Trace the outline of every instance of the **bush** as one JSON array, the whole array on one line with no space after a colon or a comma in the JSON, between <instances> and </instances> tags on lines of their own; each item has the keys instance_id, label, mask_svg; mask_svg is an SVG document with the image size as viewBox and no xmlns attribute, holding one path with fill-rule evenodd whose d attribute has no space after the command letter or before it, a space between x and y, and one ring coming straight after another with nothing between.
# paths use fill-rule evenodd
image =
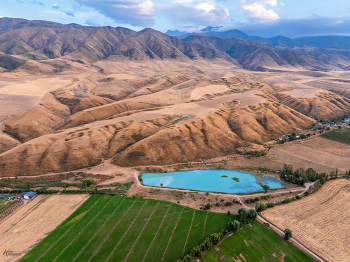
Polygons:
<instances>
[{"instance_id":1,"label":"bush","mask_svg":"<svg viewBox=\"0 0 350 262\"><path fill-rule=\"evenodd\" d=\"M275 203L271 203L273 202L269 203L271 202L267 203L267 208L272 207L276 206L275 205Z\"/></svg>"},{"instance_id":2,"label":"bush","mask_svg":"<svg viewBox=\"0 0 350 262\"><path fill-rule=\"evenodd\" d=\"M213 206L209 203L208 203L204 206L204 210L208 210Z\"/></svg>"},{"instance_id":3,"label":"bush","mask_svg":"<svg viewBox=\"0 0 350 262\"><path fill-rule=\"evenodd\" d=\"M288 229L285 229L284 231L285 235L284 238L285 240L289 240L292 236L292 230Z\"/></svg>"},{"instance_id":4,"label":"bush","mask_svg":"<svg viewBox=\"0 0 350 262\"><path fill-rule=\"evenodd\" d=\"M220 203L218 202L215 204L218 208L220 205Z\"/></svg>"},{"instance_id":5,"label":"bush","mask_svg":"<svg viewBox=\"0 0 350 262\"><path fill-rule=\"evenodd\" d=\"M85 178L83 181L84 185L87 187L91 186L93 182L93 179L91 178Z\"/></svg>"},{"instance_id":6,"label":"bush","mask_svg":"<svg viewBox=\"0 0 350 262\"><path fill-rule=\"evenodd\" d=\"M227 202L223 205L228 206L234 205L230 202Z\"/></svg>"},{"instance_id":7,"label":"bush","mask_svg":"<svg viewBox=\"0 0 350 262\"><path fill-rule=\"evenodd\" d=\"M260 212L266 209L266 203L262 202L257 202L255 206L255 210L258 212Z\"/></svg>"},{"instance_id":8,"label":"bush","mask_svg":"<svg viewBox=\"0 0 350 262\"><path fill-rule=\"evenodd\" d=\"M227 211L227 215L230 215L230 211Z\"/></svg>"}]
</instances>

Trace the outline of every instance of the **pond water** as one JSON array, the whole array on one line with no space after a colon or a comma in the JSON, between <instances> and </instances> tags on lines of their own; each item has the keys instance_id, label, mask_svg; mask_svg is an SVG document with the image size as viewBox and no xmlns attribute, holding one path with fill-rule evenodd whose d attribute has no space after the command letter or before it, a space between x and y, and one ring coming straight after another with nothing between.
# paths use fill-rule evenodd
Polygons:
<instances>
[{"instance_id":1,"label":"pond water","mask_svg":"<svg viewBox=\"0 0 350 262\"><path fill-rule=\"evenodd\" d=\"M227 193L248 193L262 191L264 191L259 183L270 186L271 189L282 188L286 187L288 185L275 176L263 174L255 174L246 172L230 170L195 170L191 171L184 171L165 173L142 173L143 184L150 186L160 186L162 182L163 186L164 187L186 189L192 190L207 191ZM232 177L239 179L239 182L233 179Z\"/></svg>"}]
</instances>

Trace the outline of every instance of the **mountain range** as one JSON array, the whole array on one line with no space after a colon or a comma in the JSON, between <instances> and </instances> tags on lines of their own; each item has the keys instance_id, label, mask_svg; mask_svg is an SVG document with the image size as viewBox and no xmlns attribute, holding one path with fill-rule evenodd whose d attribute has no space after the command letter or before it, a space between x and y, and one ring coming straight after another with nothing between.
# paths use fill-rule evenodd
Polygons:
<instances>
[{"instance_id":1,"label":"mountain range","mask_svg":"<svg viewBox=\"0 0 350 262\"><path fill-rule=\"evenodd\" d=\"M23 19L9 18L0 18L0 65L7 64L6 70L12 70L20 66L28 60L35 60L42 62L52 59L61 58L81 63L91 63L102 60L120 61L127 60L168 59L184 61L205 59L212 60L221 60L246 69L263 71L276 70L276 67L293 68L321 71L338 70L347 70L350 65L350 51L342 49L324 49L306 46L281 36L271 39L252 37L238 30L232 30L224 32L216 32L213 27L204 29L203 34L192 34L181 40L179 36L175 37L160 32L149 28L144 29L138 32L122 27L95 27L72 24L65 25L53 22L35 20L31 21Z\"/></svg>"}]
</instances>

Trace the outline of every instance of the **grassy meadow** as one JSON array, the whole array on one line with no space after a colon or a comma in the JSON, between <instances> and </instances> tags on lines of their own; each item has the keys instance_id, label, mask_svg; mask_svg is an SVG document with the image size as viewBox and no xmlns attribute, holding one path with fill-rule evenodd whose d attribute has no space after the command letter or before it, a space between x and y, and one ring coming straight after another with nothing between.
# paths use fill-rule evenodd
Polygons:
<instances>
[{"instance_id":1,"label":"grassy meadow","mask_svg":"<svg viewBox=\"0 0 350 262\"><path fill-rule=\"evenodd\" d=\"M123 261L174 261L181 258L212 233L217 232L226 227L229 222L238 216L194 210L164 201L135 199L119 196L105 196L93 195L74 213L69 218L28 253L21 261L40 261Z\"/></svg>"},{"instance_id":2,"label":"grassy meadow","mask_svg":"<svg viewBox=\"0 0 350 262\"><path fill-rule=\"evenodd\" d=\"M335 141L343 143L348 144L350 145L350 128L345 128L347 129L342 128L344 129L339 129L327 132L321 135L321 137Z\"/></svg>"},{"instance_id":3,"label":"grassy meadow","mask_svg":"<svg viewBox=\"0 0 350 262\"><path fill-rule=\"evenodd\" d=\"M252 221L251 226L247 225L243 229L227 238L216 248L209 249L204 258L204 262L233 261L231 262L240 261L254 262L257 261L283 261L287 262L294 261L301 261L306 262L311 261L315 261L309 256L288 242L284 240L278 234L255 221Z\"/></svg>"}]
</instances>

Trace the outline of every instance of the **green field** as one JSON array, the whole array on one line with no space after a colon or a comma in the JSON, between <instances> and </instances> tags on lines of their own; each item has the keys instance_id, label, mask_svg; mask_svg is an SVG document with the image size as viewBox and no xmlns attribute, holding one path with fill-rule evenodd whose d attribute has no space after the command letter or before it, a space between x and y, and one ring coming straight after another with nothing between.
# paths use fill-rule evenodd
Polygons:
<instances>
[{"instance_id":1,"label":"green field","mask_svg":"<svg viewBox=\"0 0 350 262\"><path fill-rule=\"evenodd\" d=\"M194 210L164 201L135 199L119 196L104 196L94 195L87 200L76 212L24 257L22 261L82 261L86 262L91 261L173 261L180 259L194 247L199 244L212 233L217 232L226 227L230 220L235 220L237 216Z\"/></svg>"},{"instance_id":2,"label":"green field","mask_svg":"<svg viewBox=\"0 0 350 262\"><path fill-rule=\"evenodd\" d=\"M231 261L245 261L249 262L264 261L282 261L286 262L293 261L300 261L304 262L311 261L315 261L309 256L291 244L282 239L278 234L255 221L252 221L251 226L247 225L243 229L224 240L218 247L218 249L211 248L206 254L204 258L204 262Z\"/></svg>"},{"instance_id":3,"label":"green field","mask_svg":"<svg viewBox=\"0 0 350 262\"><path fill-rule=\"evenodd\" d=\"M327 132L319 136L335 141L343 143L348 144L350 145L350 128L345 128L347 129L342 128L344 129L339 129Z\"/></svg>"}]
</instances>

